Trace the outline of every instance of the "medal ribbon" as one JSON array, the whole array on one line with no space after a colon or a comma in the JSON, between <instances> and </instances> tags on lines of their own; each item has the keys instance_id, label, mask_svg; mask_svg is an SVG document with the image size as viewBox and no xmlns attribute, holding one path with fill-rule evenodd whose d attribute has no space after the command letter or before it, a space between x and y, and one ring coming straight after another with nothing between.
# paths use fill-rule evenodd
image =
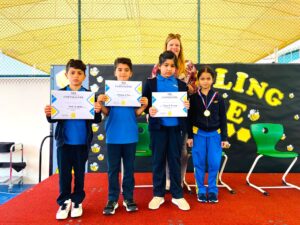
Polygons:
<instances>
[{"instance_id":1,"label":"medal ribbon","mask_svg":"<svg viewBox=\"0 0 300 225\"><path fill-rule=\"evenodd\" d=\"M205 102L205 101L201 93L200 89L198 89L198 93L201 98L205 108L207 110L211 104L217 94L217 92L215 92L208 104L207 106Z\"/></svg>"}]
</instances>

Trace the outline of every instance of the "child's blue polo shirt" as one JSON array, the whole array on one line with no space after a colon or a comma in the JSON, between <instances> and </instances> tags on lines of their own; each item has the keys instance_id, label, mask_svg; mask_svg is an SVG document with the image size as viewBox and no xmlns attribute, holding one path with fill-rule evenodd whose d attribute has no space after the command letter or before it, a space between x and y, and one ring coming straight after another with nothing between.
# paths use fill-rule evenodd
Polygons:
<instances>
[{"instance_id":1,"label":"child's blue polo shirt","mask_svg":"<svg viewBox=\"0 0 300 225\"><path fill-rule=\"evenodd\" d=\"M106 121L105 120L106 139L106 143L111 144L126 144L138 142L138 127L136 119L135 108L133 107L119 107L115 106L113 107L109 107L110 111L109 110L109 115Z\"/></svg>"},{"instance_id":2,"label":"child's blue polo shirt","mask_svg":"<svg viewBox=\"0 0 300 225\"><path fill-rule=\"evenodd\" d=\"M160 92L178 92L178 83L177 79L173 75L167 78L164 77L159 74L158 73L157 80L157 91ZM161 120L161 124L165 126L175 126L179 125L179 122L177 117L161 117L160 120Z\"/></svg>"},{"instance_id":3,"label":"child's blue polo shirt","mask_svg":"<svg viewBox=\"0 0 300 225\"><path fill-rule=\"evenodd\" d=\"M77 119L79 120L65 120L64 123L64 139L65 144L76 145L85 145L87 141L87 131L86 122L85 120L81 120ZM71 91L70 87L68 85L66 89L67 91ZM77 91L84 91L86 90L82 87Z\"/></svg>"}]
</instances>

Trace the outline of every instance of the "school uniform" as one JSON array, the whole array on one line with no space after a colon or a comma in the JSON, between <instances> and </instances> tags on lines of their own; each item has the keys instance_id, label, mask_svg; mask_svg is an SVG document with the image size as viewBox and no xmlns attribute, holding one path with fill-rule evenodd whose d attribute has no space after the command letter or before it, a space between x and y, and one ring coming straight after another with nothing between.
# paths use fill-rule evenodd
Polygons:
<instances>
[{"instance_id":1,"label":"school uniform","mask_svg":"<svg viewBox=\"0 0 300 225\"><path fill-rule=\"evenodd\" d=\"M190 108L188 114L188 138L193 140L192 155L195 171L194 171L199 194L213 193L218 194L217 181L217 177L220 166L221 158L222 154L221 141L227 141L227 126L225 105L223 100L219 94L212 89L211 89L206 96L199 91L190 97ZM206 168L206 162L208 166L208 188L205 187L204 183ZM217 133L220 128L221 134Z\"/></svg>"},{"instance_id":2,"label":"school uniform","mask_svg":"<svg viewBox=\"0 0 300 225\"><path fill-rule=\"evenodd\" d=\"M119 197L120 191L119 178L119 174L121 162L121 157L123 160L124 171L123 182L122 184L124 200L133 200L134 182L134 164L136 148L136 145L138 141L138 127L136 118L135 107L109 107L109 114L106 121L105 126L106 134L107 154L108 176L109 190L109 194L108 198L110 202L111 201L117 202Z\"/></svg>"},{"instance_id":3,"label":"school uniform","mask_svg":"<svg viewBox=\"0 0 300 225\"><path fill-rule=\"evenodd\" d=\"M53 123L57 122L57 124L54 137L55 137L57 148L57 159L59 174L59 189L60 193L57 199L57 204L62 205L66 200L71 199L75 203L80 204L84 200L85 196L84 185L85 165L88 158L88 154L91 144L93 136L92 127L92 123L101 123L101 113L95 113L95 120L59 120L51 119L51 117L47 117L48 122ZM72 167L74 171L74 191L72 192L71 188L72 178ZM59 90L71 91L70 87L66 85L66 87ZM88 91L83 86L77 91Z\"/></svg>"},{"instance_id":4,"label":"school uniform","mask_svg":"<svg viewBox=\"0 0 300 225\"><path fill-rule=\"evenodd\" d=\"M170 178L171 182L170 191L173 197L174 198L178 199L183 197L183 193L181 185L181 165L180 161L183 138L183 134L186 132L186 118L177 117L163 118L153 117L149 116L149 129L151 141L153 162L153 195L159 197L164 197L165 193L166 179L166 161L167 159L170 170ZM146 110L147 113L152 105L152 92L176 92L183 91L187 92L187 88L186 84L173 76L164 79L159 73L157 77L147 80L143 88L143 96L149 98L149 104Z\"/></svg>"}]
</instances>

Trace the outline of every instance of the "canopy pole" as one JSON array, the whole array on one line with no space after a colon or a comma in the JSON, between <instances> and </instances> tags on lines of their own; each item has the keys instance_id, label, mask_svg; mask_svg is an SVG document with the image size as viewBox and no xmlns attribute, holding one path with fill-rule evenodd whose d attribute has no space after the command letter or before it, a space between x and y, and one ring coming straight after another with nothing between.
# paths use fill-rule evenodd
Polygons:
<instances>
[{"instance_id":1,"label":"canopy pole","mask_svg":"<svg viewBox=\"0 0 300 225\"><path fill-rule=\"evenodd\" d=\"M78 0L78 59L82 60L81 59L81 0Z\"/></svg>"},{"instance_id":2,"label":"canopy pole","mask_svg":"<svg viewBox=\"0 0 300 225\"><path fill-rule=\"evenodd\" d=\"M197 62L199 65L200 61L200 0L198 0L197 3Z\"/></svg>"}]
</instances>

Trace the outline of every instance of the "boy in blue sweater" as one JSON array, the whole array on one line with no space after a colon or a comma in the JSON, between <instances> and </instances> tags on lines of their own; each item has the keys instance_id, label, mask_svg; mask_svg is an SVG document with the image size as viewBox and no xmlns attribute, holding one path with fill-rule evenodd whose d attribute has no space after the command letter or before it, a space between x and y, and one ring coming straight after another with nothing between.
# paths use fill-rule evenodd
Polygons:
<instances>
[{"instance_id":1,"label":"boy in blue sweater","mask_svg":"<svg viewBox=\"0 0 300 225\"><path fill-rule=\"evenodd\" d=\"M121 158L123 161L124 171L124 175L122 184L124 201L123 199L123 205L126 209L127 212L133 212L139 210L133 198L134 184L134 164L136 147L138 140L138 126L136 118L138 116L145 110L148 104L148 99L144 97L140 98L141 107L113 106L109 107L102 104L108 100L108 96L102 94L98 96L98 101L101 105L103 114L107 116L105 124L107 151L108 179L109 188L108 201L103 211L103 215L113 215L118 207L118 202L120 191L119 178L119 174L121 162ZM120 57L115 60L114 65L114 73L118 81L128 81L133 74L132 69L132 61L128 58Z\"/></svg>"},{"instance_id":2,"label":"boy in blue sweater","mask_svg":"<svg viewBox=\"0 0 300 225\"><path fill-rule=\"evenodd\" d=\"M57 201L59 208L56 214L56 219L60 220L68 217L70 211L71 209L71 217L79 217L83 214L82 203L85 197L84 183L85 166L88 156L93 134L91 125L93 123L97 123L101 122L101 107L99 103L95 102L94 106L95 114L94 120L55 120L51 119L51 106L47 105L44 110L47 117L48 122L53 123L57 122L55 133L55 138L57 146L57 158L59 173L59 189L60 193L57 199ZM86 77L85 73L86 65L80 60L70 59L66 66L66 76L70 83L71 84L60 90L69 91L88 91L82 85L82 83ZM75 177L74 182L74 189L73 193L71 192L72 174L72 168L73 168Z\"/></svg>"}]
</instances>

